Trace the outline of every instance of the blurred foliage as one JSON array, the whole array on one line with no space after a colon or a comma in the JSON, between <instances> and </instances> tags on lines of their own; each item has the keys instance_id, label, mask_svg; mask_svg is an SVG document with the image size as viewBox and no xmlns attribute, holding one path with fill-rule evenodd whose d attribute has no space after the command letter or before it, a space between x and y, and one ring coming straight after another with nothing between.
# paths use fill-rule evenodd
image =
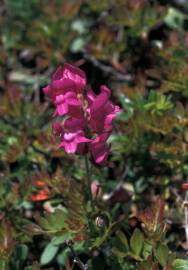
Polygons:
<instances>
[{"instance_id":1,"label":"blurred foliage","mask_svg":"<svg viewBox=\"0 0 188 270\"><path fill-rule=\"evenodd\" d=\"M183 204L184 193L179 186L188 179L188 63L188 8L187 1L131 0L28 0L5 0L0 2L0 235L0 270L26 270L85 269L86 262L89 269L134 270L169 270L188 269L186 257L187 247L183 228L184 212ZM58 149L58 144L51 131L52 107L42 94L42 87L47 84L56 66L65 62L71 62L81 67L87 73L88 81L97 93L99 85L106 84L112 89L112 97L123 109L115 123L115 133L109 138L112 152L107 168L92 167L92 180L100 182L100 191L94 199L95 212L85 198L86 175L82 158L78 156L69 156Z\"/></svg>"}]
</instances>

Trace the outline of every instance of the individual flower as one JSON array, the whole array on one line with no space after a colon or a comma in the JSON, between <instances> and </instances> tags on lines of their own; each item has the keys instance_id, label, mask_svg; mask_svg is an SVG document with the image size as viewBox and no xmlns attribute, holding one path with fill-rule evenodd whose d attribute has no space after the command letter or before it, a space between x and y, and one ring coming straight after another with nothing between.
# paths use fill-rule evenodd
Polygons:
<instances>
[{"instance_id":1,"label":"individual flower","mask_svg":"<svg viewBox=\"0 0 188 270\"><path fill-rule=\"evenodd\" d=\"M53 99L58 95L60 94L64 94L68 91L74 91L77 93L82 93L86 85L86 77L84 72L80 69L76 67L66 63L62 69L61 65L52 76L52 80L50 85L49 85L43 89L44 93L49 97Z\"/></svg>"},{"instance_id":2,"label":"individual flower","mask_svg":"<svg viewBox=\"0 0 188 270\"><path fill-rule=\"evenodd\" d=\"M92 157L94 161L97 165L105 165L107 157L108 157L109 153L110 152L108 147L106 145L107 140L110 135L110 133L106 133L108 132L101 134L97 136L96 137L96 138L91 141L90 145L90 149Z\"/></svg>"},{"instance_id":3,"label":"individual flower","mask_svg":"<svg viewBox=\"0 0 188 270\"><path fill-rule=\"evenodd\" d=\"M92 90L89 91L87 96L89 105L87 110L89 115L89 123L90 129L94 132L98 133L110 131L112 130L112 121L116 114L121 111L119 107L120 106L116 106L109 100L110 96L110 90L105 86L101 86L101 92L97 97L92 91Z\"/></svg>"},{"instance_id":4,"label":"individual flower","mask_svg":"<svg viewBox=\"0 0 188 270\"><path fill-rule=\"evenodd\" d=\"M72 154L77 152L79 144L87 143L90 142L90 139L86 138L84 133L80 126L78 125L76 125L76 119L67 119L65 122L64 127L59 123L57 122L53 123L53 132L58 136L60 136L60 141L59 147L61 147L64 149L66 153ZM74 124L72 127L70 123Z\"/></svg>"},{"instance_id":5,"label":"individual flower","mask_svg":"<svg viewBox=\"0 0 188 270\"><path fill-rule=\"evenodd\" d=\"M71 154L72 154L76 152L79 145L79 144L83 143L90 142L90 139L89 139L84 136L84 132L81 130L79 130L75 132L68 132L64 133L61 139L60 147L64 148L65 152Z\"/></svg>"},{"instance_id":6,"label":"individual flower","mask_svg":"<svg viewBox=\"0 0 188 270\"><path fill-rule=\"evenodd\" d=\"M72 115L78 115L80 112L81 114L80 110L81 104L76 95L76 93L69 91L71 92L68 92L63 95L62 94L55 97L55 101L56 109L54 115L55 116L62 116L68 113L70 109L71 116Z\"/></svg>"},{"instance_id":7,"label":"individual flower","mask_svg":"<svg viewBox=\"0 0 188 270\"><path fill-rule=\"evenodd\" d=\"M65 79L69 79L70 81L74 82L75 88L77 93L82 93L86 85L86 76L84 72L80 69L75 66L71 65L67 63L64 64L63 72L63 76Z\"/></svg>"},{"instance_id":8,"label":"individual flower","mask_svg":"<svg viewBox=\"0 0 188 270\"><path fill-rule=\"evenodd\" d=\"M102 190L101 185L98 180L94 180L91 184L91 191L93 199L96 199L97 197L101 197L102 193Z\"/></svg>"}]
</instances>

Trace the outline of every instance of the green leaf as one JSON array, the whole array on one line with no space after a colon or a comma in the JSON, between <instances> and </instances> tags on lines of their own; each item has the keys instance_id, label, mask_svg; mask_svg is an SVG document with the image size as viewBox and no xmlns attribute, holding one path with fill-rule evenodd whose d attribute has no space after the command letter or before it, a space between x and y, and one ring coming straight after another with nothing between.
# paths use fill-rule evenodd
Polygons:
<instances>
[{"instance_id":1,"label":"green leaf","mask_svg":"<svg viewBox=\"0 0 188 270\"><path fill-rule=\"evenodd\" d=\"M168 264L167 263L169 255L169 250L167 246L163 244L159 244L159 245L156 251L156 257L161 266L164 267Z\"/></svg>"},{"instance_id":2,"label":"green leaf","mask_svg":"<svg viewBox=\"0 0 188 270\"><path fill-rule=\"evenodd\" d=\"M66 234L60 236L56 236L52 239L51 243L55 246L63 244L65 241L70 239L71 238L71 234L70 233L66 233Z\"/></svg>"},{"instance_id":3,"label":"green leaf","mask_svg":"<svg viewBox=\"0 0 188 270\"><path fill-rule=\"evenodd\" d=\"M39 221L38 222L41 227L45 230L50 230L51 229L51 225L49 224L48 220L43 217L40 217Z\"/></svg>"},{"instance_id":4,"label":"green leaf","mask_svg":"<svg viewBox=\"0 0 188 270\"><path fill-rule=\"evenodd\" d=\"M169 27L174 28L180 30L182 30L185 17L183 13L179 11L179 10L172 7L171 6L168 10L168 12L165 18L165 22Z\"/></svg>"},{"instance_id":5,"label":"green leaf","mask_svg":"<svg viewBox=\"0 0 188 270\"><path fill-rule=\"evenodd\" d=\"M112 253L119 258L124 258L126 255L126 253L121 251L115 247L112 248Z\"/></svg>"},{"instance_id":6,"label":"green leaf","mask_svg":"<svg viewBox=\"0 0 188 270\"><path fill-rule=\"evenodd\" d=\"M151 270L152 269L151 266L152 268L151 262L145 261L143 262L141 262L138 266L138 270Z\"/></svg>"},{"instance_id":7,"label":"green leaf","mask_svg":"<svg viewBox=\"0 0 188 270\"><path fill-rule=\"evenodd\" d=\"M63 210L57 209L56 209L54 213L46 213L45 217L41 217L38 222L41 227L46 230L61 230L62 228L66 227L64 220L65 220L66 214Z\"/></svg>"},{"instance_id":8,"label":"green leaf","mask_svg":"<svg viewBox=\"0 0 188 270\"><path fill-rule=\"evenodd\" d=\"M52 244L54 243L50 242L45 248L42 254L40 261L41 264L43 265L47 264L52 261L56 254L57 254L59 248L56 244L56 246Z\"/></svg>"},{"instance_id":9,"label":"green leaf","mask_svg":"<svg viewBox=\"0 0 188 270\"><path fill-rule=\"evenodd\" d=\"M22 261L26 260L28 253L28 247L25 245L19 245L16 250L16 258L18 261Z\"/></svg>"},{"instance_id":10,"label":"green leaf","mask_svg":"<svg viewBox=\"0 0 188 270\"><path fill-rule=\"evenodd\" d=\"M177 258L174 262L171 270L187 270L188 268L188 260L178 259Z\"/></svg>"},{"instance_id":11,"label":"green leaf","mask_svg":"<svg viewBox=\"0 0 188 270\"><path fill-rule=\"evenodd\" d=\"M132 250L135 255L139 256L140 253L142 249L144 242L144 238L142 232L140 230L136 228L134 231L132 236L130 240L130 246Z\"/></svg>"},{"instance_id":12,"label":"green leaf","mask_svg":"<svg viewBox=\"0 0 188 270\"><path fill-rule=\"evenodd\" d=\"M60 265L64 265L69 256L70 252L69 248L65 248L57 257L57 260Z\"/></svg>"},{"instance_id":13,"label":"green leaf","mask_svg":"<svg viewBox=\"0 0 188 270\"><path fill-rule=\"evenodd\" d=\"M116 250L117 250L123 254L123 253L126 254L127 252L127 248L123 242L117 237L113 237L111 240L112 249L115 250L115 251L117 254Z\"/></svg>"},{"instance_id":14,"label":"green leaf","mask_svg":"<svg viewBox=\"0 0 188 270\"><path fill-rule=\"evenodd\" d=\"M83 39L85 38L79 37L75 39L74 39L72 43L70 48L73 53L75 53L81 51L81 50L84 46L86 42L87 41Z\"/></svg>"},{"instance_id":15,"label":"green leaf","mask_svg":"<svg viewBox=\"0 0 188 270\"><path fill-rule=\"evenodd\" d=\"M43 233L43 231L40 226L39 226L34 223L28 223L30 224L25 224L27 225L23 226L23 230L29 234L32 235L39 235Z\"/></svg>"},{"instance_id":16,"label":"green leaf","mask_svg":"<svg viewBox=\"0 0 188 270\"><path fill-rule=\"evenodd\" d=\"M147 242L144 242L143 253L142 252L144 259L147 259L150 254L151 256L152 251L152 247L151 243Z\"/></svg>"},{"instance_id":17,"label":"green leaf","mask_svg":"<svg viewBox=\"0 0 188 270\"><path fill-rule=\"evenodd\" d=\"M87 27L88 21L80 20L81 19L76 19L72 24L72 29L80 34L83 34L87 32Z\"/></svg>"},{"instance_id":18,"label":"green leaf","mask_svg":"<svg viewBox=\"0 0 188 270\"><path fill-rule=\"evenodd\" d=\"M57 229L61 229L65 227L65 221L64 223L66 216L66 212L62 210L58 209L56 209L53 217L53 222L57 224L56 225L55 228Z\"/></svg>"},{"instance_id":19,"label":"green leaf","mask_svg":"<svg viewBox=\"0 0 188 270\"><path fill-rule=\"evenodd\" d=\"M117 231L116 234L117 238L123 243L127 251L129 250L129 246L127 238L123 232L119 231Z\"/></svg>"}]
</instances>

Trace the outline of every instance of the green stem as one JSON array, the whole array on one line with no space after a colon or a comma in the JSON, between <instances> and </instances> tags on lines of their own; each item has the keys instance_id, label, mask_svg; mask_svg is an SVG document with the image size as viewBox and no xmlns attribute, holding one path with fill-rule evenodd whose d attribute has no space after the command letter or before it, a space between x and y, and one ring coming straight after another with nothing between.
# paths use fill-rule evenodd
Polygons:
<instances>
[{"instance_id":1,"label":"green stem","mask_svg":"<svg viewBox=\"0 0 188 270\"><path fill-rule=\"evenodd\" d=\"M6 262L4 260L2 263L2 270L6 270Z\"/></svg>"},{"instance_id":2,"label":"green stem","mask_svg":"<svg viewBox=\"0 0 188 270\"><path fill-rule=\"evenodd\" d=\"M91 186L91 182L90 169L89 164L88 157L89 156L85 155L85 162L86 174L87 184L88 200L90 200L91 204L92 210L94 210L94 204L92 196Z\"/></svg>"}]
</instances>

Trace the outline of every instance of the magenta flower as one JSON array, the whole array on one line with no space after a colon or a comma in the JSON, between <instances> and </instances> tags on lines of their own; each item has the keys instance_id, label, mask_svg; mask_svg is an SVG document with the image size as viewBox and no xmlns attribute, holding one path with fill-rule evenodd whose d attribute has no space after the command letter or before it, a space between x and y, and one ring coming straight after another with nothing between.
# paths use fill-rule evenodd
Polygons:
<instances>
[{"instance_id":1,"label":"magenta flower","mask_svg":"<svg viewBox=\"0 0 188 270\"><path fill-rule=\"evenodd\" d=\"M91 140L85 137L84 132L80 129L78 129L79 127L75 125L76 126L71 126L67 124L66 128L58 122L54 122L53 125L53 132L55 135L60 137L60 142L61 140L59 147L60 147L64 148L65 152L70 154L71 153L75 153L76 151L80 149L78 148L80 144L84 144L90 142ZM67 129L69 126L69 130Z\"/></svg>"},{"instance_id":2,"label":"magenta flower","mask_svg":"<svg viewBox=\"0 0 188 270\"><path fill-rule=\"evenodd\" d=\"M65 152L71 154L69 153L74 153L76 152L79 145L79 144L86 143L90 142L90 139L89 139L84 136L84 132L81 130L79 130L75 132L70 132L64 133L61 139L60 147L64 148Z\"/></svg>"},{"instance_id":3,"label":"magenta flower","mask_svg":"<svg viewBox=\"0 0 188 270\"><path fill-rule=\"evenodd\" d=\"M110 135L110 133L106 133L108 132L101 134L96 137L90 144L90 149L92 157L93 158L95 163L99 165L105 165L107 157L108 157L109 153L110 152L108 147L106 146L106 142L108 138Z\"/></svg>"},{"instance_id":4,"label":"magenta flower","mask_svg":"<svg viewBox=\"0 0 188 270\"><path fill-rule=\"evenodd\" d=\"M82 130L84 130L86 126L86 122L84 118L78 118L71 117L67 118L64 122L64 129L65 131L69 131L74 132L81 129Z\"/></svg>"},{"instance_id":5,"label":"magenta flower","mask_svg":"<svg viewBox=\"0 0 188 270\"><path fill-rule=\"evenodd\" d=\"M75 93L76 94L82 93L83 92L86 85L86 77L84 72L78 68L69 64L65 63L64 68L60 67L59 67L53 75L51 84L44 88L43 90L46 95L54 101L55 101L57 95L64 95L65 93L70 91Z\"/></svg>"},{"instance_id":6,"label":"magenta flower","mask_svg":"<svg viewBox=\"0 0 188 270\"><path fill-rule=\"evenodd\" d=\"M110 90L105 86L101 86L101 92L97 97L92 91L92 90L89 91L87 96L88 100L88 102L90 105L88 108L88 112L90 116L89 119L91 120L89 121L90 129L94 132L99 133L108 131L112 130L112 121L116 114L121 111L119 107L120 106L116 106L110 101L109 100L110 94Z\"/></svg>"},{"instance_id":7,"label":"magenta flower","mask_svg":"<svg viewBox=\"0 0 188 270\"><path fill-rule=\"evenodd\" d=\"M110 152L106 142L112 131L112 122L117 113L121 111L119 107L113 104L110 100L110 90L105 86L100 86L101 93L97 96L91 89L86 91L86 77L84 72L78 68L69 64L65 64L64 68L59 67L52 77L52 81L48 86L43 89L45 94L52 99L56 108L53 117L63 117L62 124L59 122L53 122L53 133L60 138L60 146L64 149L66 153L74 153L85 154L89 152L94 163L100 165L105 165L108 156Z\"/></svg>"},{"instance_id":8,"label":"magenta flower","mask_svg":"<svg viewBox=\"0 0 188 270\"><path fill-rule=\"evenodd\" d=\"M66 114L67 114L70 110L72 115L79 115L77 114L81 113L81 104L77 97L75 93L70 91L71 92L68 92L63 95L61 94L55 97L55 100L56 110L54 114L54 116L62 116Z\"/></svg>"}]
</instances>

